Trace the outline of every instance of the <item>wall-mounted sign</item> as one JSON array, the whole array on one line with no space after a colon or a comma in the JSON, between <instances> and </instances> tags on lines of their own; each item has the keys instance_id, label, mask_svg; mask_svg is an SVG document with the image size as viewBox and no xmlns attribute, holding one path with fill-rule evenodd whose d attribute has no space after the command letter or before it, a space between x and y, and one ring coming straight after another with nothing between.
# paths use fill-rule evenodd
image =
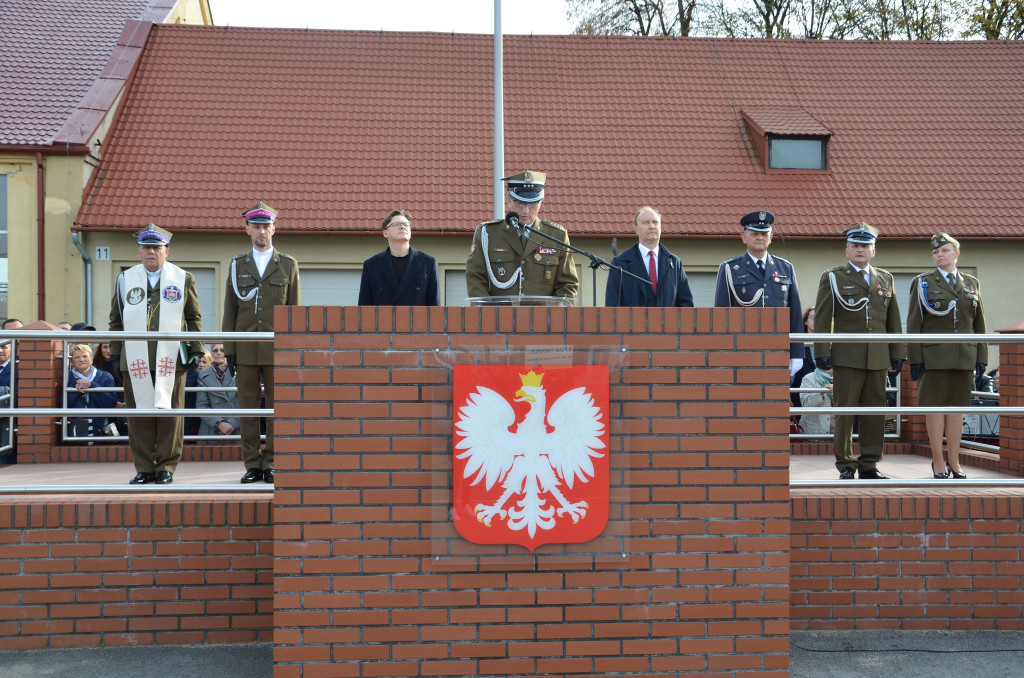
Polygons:
<instances>
[{"instance_id":1,"label":"wall-mounted sign","mask_svg":"<svg viewBox=\"0 0 1024 678\"><path fill-rule=\"evenodd\" d=\"M606 526L609 510L609 366L484 366L458 365L454 367L454 403L453 498L455 527L461 536L476 544L519 544L532 551L544 543L582 543L597 537Z\"/></svg>"}]
</instances>

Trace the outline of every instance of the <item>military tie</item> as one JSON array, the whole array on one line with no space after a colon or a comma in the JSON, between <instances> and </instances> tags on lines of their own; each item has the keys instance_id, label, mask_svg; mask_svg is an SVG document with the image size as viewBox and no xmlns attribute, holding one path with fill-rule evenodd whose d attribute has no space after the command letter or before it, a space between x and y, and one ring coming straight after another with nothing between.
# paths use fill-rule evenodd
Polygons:
<instances>
[{"instance_id":1,"label":"military tie","mask_svg":"<svg viewBox=\"0 0 1024 678\"><path fill-rule=\"evenodd\" d=\"M653 251L648 251L649 260L648 271L654 294L657 295L657 276L656 265Z\"/></svg>"},{"instance_id":2,"label":"military tie","mask_svg":"<svg viewBox=\"0 0 1024 678\"><path fill-rule=\"evenodd\" d=\"M950 273L947 275L947 279L950 285L955 287L956 279L956 277L954 273Z\"/></svg>"},{"instance_id":3,"label":"military tie","mask_svg":"<svg viewBox=\"0 0 1024 678\"><path fill-rule=\"evenodd\" d=\"M757 264L759 272L759 273L762 277L763 278L765 270L764 262L760 260L758 260Z\"/></svg>"}]
</instances>

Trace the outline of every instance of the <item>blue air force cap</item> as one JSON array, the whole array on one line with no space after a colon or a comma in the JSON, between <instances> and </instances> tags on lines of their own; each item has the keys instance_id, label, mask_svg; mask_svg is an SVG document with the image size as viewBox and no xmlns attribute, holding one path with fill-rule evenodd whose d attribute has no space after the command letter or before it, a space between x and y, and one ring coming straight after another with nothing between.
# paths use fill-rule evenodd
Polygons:
<instances>
[{"instance_id":1,"label":"blue air force cap","mask_svg":"<svg viewBox=\"0 0 1024 678\"><path fill-rule=\"evenodd\" d=\"M744 229L761 232L770 232L775 219L773 213L766 211L759 211L746 214L739 222Z\"/></svg>"}]
</instances>

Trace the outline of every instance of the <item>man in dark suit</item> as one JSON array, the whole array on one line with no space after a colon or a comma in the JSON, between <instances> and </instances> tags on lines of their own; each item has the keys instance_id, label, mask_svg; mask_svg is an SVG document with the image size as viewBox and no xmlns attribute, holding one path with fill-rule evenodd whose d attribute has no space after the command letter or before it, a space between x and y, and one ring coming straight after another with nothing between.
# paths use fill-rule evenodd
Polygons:
<instances>
[{"instance_id":1,"label":"man in dark suit","mask_svg":"<svg viewBox=\"0 0 1024 678\"><path fill-rule=\"evenodd\" d=\"M363 265L358 301L358 305L440 306L437 262L433 257L411 248L411 215L405 210L396 209L388 213L382 223L383 236L388 244L388 249L366 260Z\"/></svg>"},{"instance_id":2,"label":"man in dark suit","mask_svg":"<svg viewBox=\"0 0 1024 678\"><path fill-rule=\"evenodd\" d=\"M606 287L606 306L642 307L693 307L693 299L685 271L679 258L660 245L661 227L661 214L651 206L644 206L634 214L633 221L639 242L615 257L611 263L653 284L646 284L621 274L614 268L610 270Z\"/></svg>"},{"instance_id":3,"label":"man in dark suit","mask_svg":"<svg viewBox=\"0 0 1024 678\"><path fill-rule=\"evenodd\" d=\"M869 265L874 256L878 230L863 222L845 231L847 264L826 270L821 276L815 306L815 333L901 333L901 322L895 294L893 277L889 272ZM814 351L817 366L824 370L834 368L833 396L836 407L853 406L882 407L886 405L886 384L888 367L898 374L904 360L902 343L845 343L815 342ZM876 467L883 455L884 415L859 416L859 437L860 457L854 458L852 448L853 415L836 415L833 449L841 479L853 479L858 469L860 479L888 479Z\"/></svg>"},{"instance_id":4,"label":"man in dark suit","mask_svg":"<svg viewBox=\"0 0 1024 678\"><path fill-rule=\"evenodd\" d=\"M772 238L772 231L775 218L771 211L750 212L740 219L742 229L741 239L746 247L746 252L721 264L718 272L714 307L787 307L789 311L789 333L802 333L804 329L800 298L795 272L791 263L768 253ZM804 343L793 342L790 349L790 381L803 366Z\"/></svg>"},{"instance_id":5,"label":"man in dark suit","mask_svg":"<svg viewBox=\"0 0 1024 678\"><path fill-rule=\"evenodd\" d=\"M222 332L272 332L274 328L274 306L279 305L301 305L299 269L296 259L275 249L272 242L278 212L261 201L241 215L246 219L246 231L252 241L252 249L233 258L228 275ZM244 409L259 409L262 383L267 409L274 407L274 342L225 342L224 348L229 364L235 371L239 408ZM266 419L266 442L261 450L259 418L247 417L241 419L241 439L246 472L240 481L246 484L261 481L272 484L274 480L274 431L273 416Z\"/></svg>"}]
</instances>

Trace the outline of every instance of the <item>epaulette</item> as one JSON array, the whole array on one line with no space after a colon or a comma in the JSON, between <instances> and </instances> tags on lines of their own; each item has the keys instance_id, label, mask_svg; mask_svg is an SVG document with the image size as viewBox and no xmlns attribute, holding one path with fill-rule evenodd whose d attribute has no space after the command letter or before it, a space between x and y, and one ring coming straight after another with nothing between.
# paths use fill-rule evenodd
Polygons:
<instances>
[{"instance_id":1,"label":"epaulette","mask_svg":"<svg viewBox=\"0 0 1024 678\"><path fill-rule=\"evenodd\" d=\"M489 225L504 224L504 219L495 219L483 222L476 228Z\"/></svg>"},{"instance_id":2,"label":"epaulette","mask_svg":"<svg viewBox=\"0 0 1024 678\"><path fill-rule=\"evenodd\" d=\"M292 261L293 262L297 263L297 261L294 256L283 253L278 251L277 254L283 259L287 259Z\"/></svg>"},{"instance_id":3,"label":"epaulette","mask_svg":"<svg viewBox=\"0 0 1024 678\"><path fill-rule=\"evenodd\" d=\"M559 224L555 222L545 220L541 220L541 224L550 226L560 230L566 232L565 228Z\"/></svg>"},{"instance_id":4,"label":"epaulette","mask_svg":"<svg viewBox=\"0 0 1024 678\"><path fill-rule=\"evenodd\" d=\"M978 283L979 282L977 277L969 274L963 273L961 271L961 274L964 278L966 280L970 280L976 283Z\"/></svg>"}]
</instances>

